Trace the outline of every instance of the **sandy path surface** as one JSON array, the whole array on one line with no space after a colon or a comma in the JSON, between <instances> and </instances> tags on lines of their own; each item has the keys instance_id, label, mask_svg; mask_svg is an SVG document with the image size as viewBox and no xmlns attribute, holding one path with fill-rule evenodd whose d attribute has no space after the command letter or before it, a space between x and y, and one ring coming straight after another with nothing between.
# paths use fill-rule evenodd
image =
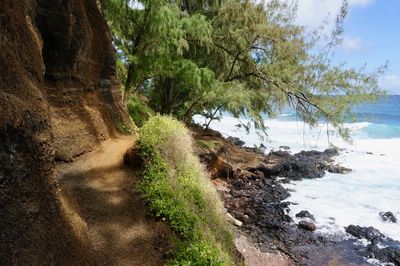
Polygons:
<instances>
[{"instance_id":1,"label":"sandy path surface","mask_svg":"<svg viewBox=\"0 0 400 266\"><path fill-rule=\"evenodd\" d=\"M103 265L162 265L165 252L169 249L168 242L170 238L168 227L161 222L155 220L146 214L146 208L137 189L138 179L135 170L123 165L123 156L128 148L132 147L135 141L133 137L120 137L120 138L107 140L96 150L79 158L72 163L62 163L58 164L61 188L64 196L73 202L74 208L86 224L88 228L90 241L95 250L98 264Z\"/></svg>"}]
</instances>

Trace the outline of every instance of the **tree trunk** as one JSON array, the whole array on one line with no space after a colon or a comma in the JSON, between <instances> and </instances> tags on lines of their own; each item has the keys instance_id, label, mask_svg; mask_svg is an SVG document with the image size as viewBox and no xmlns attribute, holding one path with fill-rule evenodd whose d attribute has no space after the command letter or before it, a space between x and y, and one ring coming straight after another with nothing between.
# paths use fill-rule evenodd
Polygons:
<instances>
[{"instance_id":1,"label":"tree trunk","mask_svg":"<svg viewBox=\"0 0 400 266\"><path fill-rule=\"evenodd\" d=\"M129 94L133 81L133 74L134 68L133 64L129 64L128 68L127 79L125 83L125 89L123 95L123 101L124 103L127 102Z\"/></svg>"},{"instance_id":2,"label":"tree trunk","mask_svg":"<svg viewBox=\"0 0 400 266\"><path fill-rule=\"evenodd\" d=\"M171 78L165 80L163 88L163 102L160 104L162 105L161 112L163 114L171 114L172 110L173 88L173 79L169 79Z\"/></svg>"}]
</instances>

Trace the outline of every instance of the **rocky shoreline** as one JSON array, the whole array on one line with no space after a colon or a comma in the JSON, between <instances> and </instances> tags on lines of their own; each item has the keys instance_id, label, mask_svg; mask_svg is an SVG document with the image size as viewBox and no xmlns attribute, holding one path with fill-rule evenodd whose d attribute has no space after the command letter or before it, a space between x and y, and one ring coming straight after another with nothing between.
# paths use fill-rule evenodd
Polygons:
<instances>
[{"instance_id":1,"label":"rocky shoreline","mask_svg":"<svg viewBox=\"0 0 400 266\"><path fill-rule=\"evenodd\" d=\"M374 228L362 228L350 224L345 231L354 237L346 240L320 234L316 232L315 219L306 209L295 216L301 221L296 224L288 214L292 202L286 201L291 192L281 184L304 179L322 178L326 171L334 173L345 174L352 170L335 163L333 158L340 153L335 149L328 149L322 152L316 151L303 151L293 155L288 152L289 147L280 147L283 149L265 154L258 149L244 147L241 140L233 138L224 139L220 133L212 130L205 131L196 125L192 129L196 143L198 155L207 166L214 183L219 191L229 213L243 224L239 231L245 235L261 252L285 254L293 265L372 265L370 258L377 259L382 263L389 265L400 265L400 243L396 241L386 237ZM381 213L382 218L390 220L395 219L387 213ZM360 245L358 239L364 239L368 241L368 245Z\"/></svg>"}]
</instances>

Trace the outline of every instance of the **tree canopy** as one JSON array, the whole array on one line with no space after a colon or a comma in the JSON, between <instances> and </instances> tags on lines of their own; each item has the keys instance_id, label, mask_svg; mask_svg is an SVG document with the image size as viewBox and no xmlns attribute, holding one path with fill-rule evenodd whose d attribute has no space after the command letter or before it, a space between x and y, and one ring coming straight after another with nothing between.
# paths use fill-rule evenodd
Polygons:
<instances>
[{"instance_id":1,"label":"tree canopy","mask_svg":"<svg viewBox=\"0 0 400 266\"><path fill-rule=\"evenodd\" d=\"M236 117L244 115L252 119L256 128L264 129L262 113L272 117L279 113L286 104L296 109L298 116L311 125L323 120L333 125L343 137L348 138L348 133L342 123L351 113L351 107L355 104L372 100L382 93L378 85L378 79L385 67L368 74L363 66L359 69L347 68L345 64L333 65L332 60L334 48L340 43L343 32L343 21L347 13L347 2L344 1L334 29L325 46L321 50L321 32L308 33L305 28L295 24L296 5L287 1L272 0L267 2L243 0L148 0L138 1L135 5L129 0L104 0L105 14L113 34L119 57L118 67L126 98L132 92L143 94L149 99L149 103L154 110L163 114L170 114L188 123L194 114L203 114L212 120L223 111L231 113Z\"/></svg>"}]
</instances>

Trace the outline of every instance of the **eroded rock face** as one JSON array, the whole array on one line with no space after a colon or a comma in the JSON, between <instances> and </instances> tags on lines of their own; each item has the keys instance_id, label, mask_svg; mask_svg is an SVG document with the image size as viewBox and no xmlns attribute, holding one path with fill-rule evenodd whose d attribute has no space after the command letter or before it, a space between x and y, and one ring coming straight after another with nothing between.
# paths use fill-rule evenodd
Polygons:
<instances>
[{"instance_id":1,"label":"eroded rock face","mask_svg":"<svg viewBox=\"0 0 400 266\"><path fill-rule=\"evenodd\" d=\"M84 240L84 233L77 234L73 224L69 220L63 205L56 178L55 161L55 153L60 151L67 157L72 157L90 150L103 139L107 138L113 131L113 121L123 119L115 84L111 44L107 29L95 0L67 0L63 1L25 0L1 0L0 5L0 258L0 265L30 265L34 264L47 265L87 265L91 260L91 253Z\"/></svg>"},{"instance_id":2,"label":"eroded rock face","mask_svg":"<svg viewBox=\"0 0 400 266\"><path fill-rule=\"evenodd\" d=\"M108 138L114 134L114 124L129 120L122 110L118 83L115 77L115 67L114 50L110 40L109 31L99 8L98 1L92 0L79 0L59 1L37 0L37 8L36 23L43 40L43 61L45 66L44 83L48 101L54 138L54 146L56 151L57 159L64 161L70 161L76 156L91 150L100 142Z\"/></svg>"}]
</instances>

